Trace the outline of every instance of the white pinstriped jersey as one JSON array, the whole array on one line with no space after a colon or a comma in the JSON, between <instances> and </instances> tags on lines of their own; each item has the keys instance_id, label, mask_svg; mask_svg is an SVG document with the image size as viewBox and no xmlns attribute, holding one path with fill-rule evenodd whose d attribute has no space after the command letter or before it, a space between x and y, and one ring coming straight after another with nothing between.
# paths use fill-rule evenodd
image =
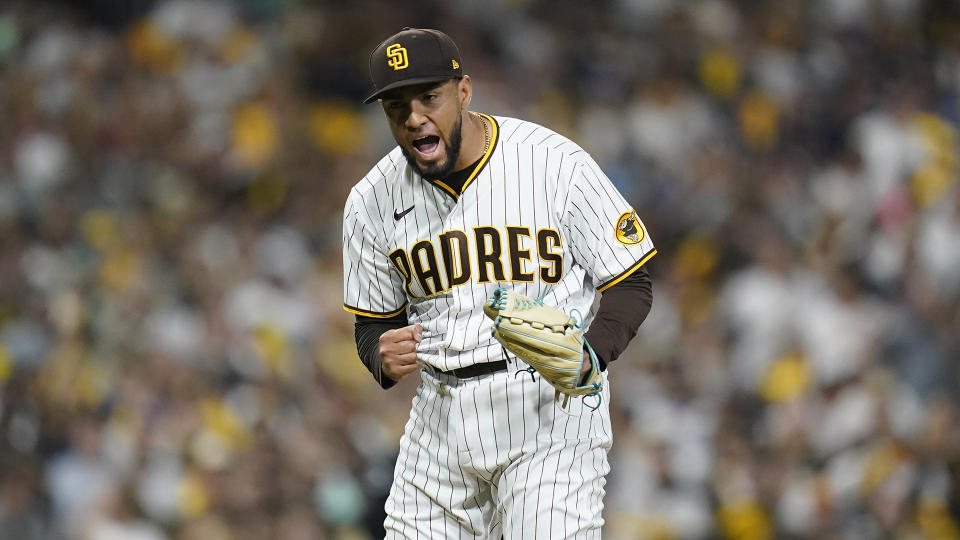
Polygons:
<instances>
[{"instance_id":1,"label":"white pinstriped jersey","mask_svg":"<svg viewBox=\"0 0 960 540\"><path fill-rule=\"evenodd\" d=\"M640 219L591 157L580 146L548 128L514 118L486 116L494 127L491 145L458 194L440 180L422 178L407 162L398 147L385 156L351 191L344 210L344 307L348 312L375 317L388 317L406 310L410 323L423 325L423 339L416 350L419 360L442 370L502 359L502 348L491 336L491 321L482 313L482 306L498 286L507 286L571 313L583 314L585 330L592 319L595 295L635 271L657 252Z\"/></svg>"}]
</instances>

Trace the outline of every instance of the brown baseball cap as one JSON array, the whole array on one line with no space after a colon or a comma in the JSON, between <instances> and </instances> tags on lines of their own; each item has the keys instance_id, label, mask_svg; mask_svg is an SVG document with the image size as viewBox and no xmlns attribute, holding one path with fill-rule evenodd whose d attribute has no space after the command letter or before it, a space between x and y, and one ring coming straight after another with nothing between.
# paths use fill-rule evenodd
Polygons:
<instances>
[{"instance_id":1,"label":"brown baseball cap","mask_svg":"<svg viewBox=\"0 0 960 540\"><path fill-rule=\"evenodd\" d=\"M408 85L442 81L463 76L459 50L451 38L442 32L431 29L406 28L380 43L369 57L369 69L374 91L363 103L370 103L380 98L385 93L393 89Z\"/></svg>"}]
</instances>

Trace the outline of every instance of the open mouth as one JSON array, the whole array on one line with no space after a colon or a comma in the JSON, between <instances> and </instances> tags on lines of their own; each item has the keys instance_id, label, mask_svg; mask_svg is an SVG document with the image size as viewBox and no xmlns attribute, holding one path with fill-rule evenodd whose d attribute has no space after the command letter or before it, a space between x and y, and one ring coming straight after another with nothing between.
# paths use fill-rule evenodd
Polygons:
<instances>
[{"instance_id":1,"label":"open mouth","mask_svg":"<svg viewBox=\"0 0 960 540\"><path fill-rule=\"evenodd\" d=\"M421 154L427 156L434 153L439 147L440 140L438 136L430 135L414 140L412 143L413 147Z\"/></svg>"}]
</instances>

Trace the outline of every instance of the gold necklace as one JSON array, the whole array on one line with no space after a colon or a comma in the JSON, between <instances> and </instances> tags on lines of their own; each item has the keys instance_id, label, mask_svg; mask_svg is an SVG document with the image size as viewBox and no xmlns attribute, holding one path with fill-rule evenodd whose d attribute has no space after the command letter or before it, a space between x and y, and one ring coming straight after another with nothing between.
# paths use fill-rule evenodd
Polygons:
<instances>
[{"instance_id":1,"label":"gold necklace","mask_svg":"<svg viewBox=\"0 0 960 540\"><path fill-rule=\"evenodd\" d=\"M481 155L486 155L490 145L490 133L487 121L484 117L476 113L473 113L480 119L483 125L484 131L484 138L485 142L483 151Z\"/></svg>"}]
</instances>

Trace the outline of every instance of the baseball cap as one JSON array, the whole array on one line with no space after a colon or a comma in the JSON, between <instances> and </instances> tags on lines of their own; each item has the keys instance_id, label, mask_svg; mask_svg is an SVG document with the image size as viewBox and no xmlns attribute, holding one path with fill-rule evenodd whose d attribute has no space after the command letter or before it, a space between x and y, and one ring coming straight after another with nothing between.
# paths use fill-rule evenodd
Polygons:
<instances>
[{"instance_id":1,"label":"baseball cap","mask_svg":"<svg viewBox=\"0 0 960 540\"><path fill-rule=\"evenodd\" d=\"M406 28L381 42L369 57L369 67L374 91L363 103L370 103L380 98L385 93L393 89L408 85L442 81L463 76L459 51L452 39L441 31L430 29Z\"/></svg>"}]
</instances>

